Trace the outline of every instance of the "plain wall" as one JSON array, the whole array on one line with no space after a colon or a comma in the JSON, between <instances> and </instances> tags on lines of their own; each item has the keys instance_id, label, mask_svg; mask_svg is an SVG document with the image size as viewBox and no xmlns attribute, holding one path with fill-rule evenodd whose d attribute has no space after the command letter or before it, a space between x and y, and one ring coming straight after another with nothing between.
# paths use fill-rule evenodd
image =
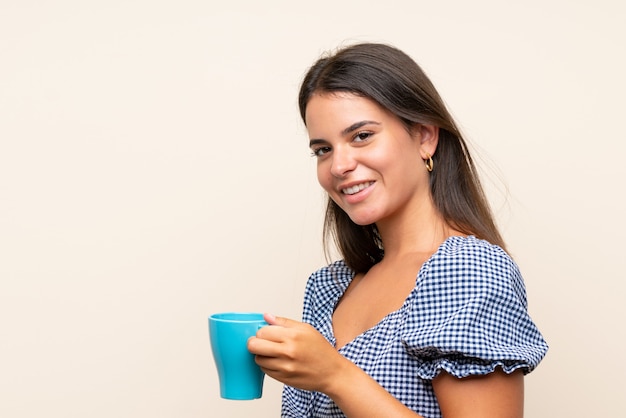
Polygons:
<instances>
[{"instance_id":1,"label":"plain wall","mask_svg":"<svg viewBox=\"0 0 626 418\"><path fill-rule=\"evenodd\" d=\"M323 198L296 105L297 88L306 69L323 51L358 41L389 42L408 52L427 71L472 144L505 237L525 277L531 314L552 347L544 361L526 380L526 417L621 416L626 370L622 357L625 328L624 183L626 179L624 122L626 17L623 1L530 0L522 3L491 1L265 1L18 1L0 0L0 417L279 417L281 385L267 378L264 398L246 403L219 399L217 377L209 349L207 315L222 310L266 311L299 319L304 285L310 273L325 262L320 246Z\"/></svg>"}]
</instances>

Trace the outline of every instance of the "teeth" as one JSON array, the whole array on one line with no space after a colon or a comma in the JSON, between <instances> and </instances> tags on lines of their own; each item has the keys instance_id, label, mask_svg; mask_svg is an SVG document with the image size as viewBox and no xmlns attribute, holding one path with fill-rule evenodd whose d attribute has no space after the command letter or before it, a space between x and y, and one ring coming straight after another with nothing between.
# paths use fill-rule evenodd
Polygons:
<instances>
[{"instance_id":1,"label":"teeth","mask_svg":"<svg viewBox=\"0 0 626 418\"><path fill-rule=\"evenodd\" d=\"M356 193L368 187L373 183L371 182L365 182L367 183L362 183L348 188L342 189L342 193L349 195L355 194Z\"/></svg>"}]
</instances>

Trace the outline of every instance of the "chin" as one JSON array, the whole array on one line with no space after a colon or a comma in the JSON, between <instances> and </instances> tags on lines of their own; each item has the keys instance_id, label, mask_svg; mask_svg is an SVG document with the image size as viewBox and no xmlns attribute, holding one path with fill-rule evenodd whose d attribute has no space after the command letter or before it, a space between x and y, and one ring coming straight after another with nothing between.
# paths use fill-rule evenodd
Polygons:
<instances>
[{"instance_id":1,"label":"chin","mask_svg":"<svg viewBox=\"0 0 626 418\"><path fill-rule=\"evenodd\" d=\"M365 226L373 224L377 222L378 218L370 215L356 214L348 214L351 220L356 224L360 226Z\"/></svg>"}]
</instances>

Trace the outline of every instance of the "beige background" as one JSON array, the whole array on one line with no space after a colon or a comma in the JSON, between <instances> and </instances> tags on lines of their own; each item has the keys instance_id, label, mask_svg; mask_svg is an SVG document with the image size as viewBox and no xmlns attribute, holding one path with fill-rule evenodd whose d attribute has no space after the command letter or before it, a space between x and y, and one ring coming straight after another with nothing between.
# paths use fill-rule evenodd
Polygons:
<instances>
[{"instance_id":1,"label":"beige background","mask_svg":"<svg viewBox=\"0 0 626 418\"><path fill-rule=\"evenodd\" d=\"M623 358L625 305L624 146L626 18L622 1L532 0L517 4L498 1L227 1L163 0L56 1L0 0L0 417L278 417L281 385L268 379L262 400L247 402L221 401L208 343L207 315L221 310L259 310L299 318L304 281L323 261L320 246L322 197L296 107L296 91L304 71L324 50L355 41L380 41L395 44L413 56L430 75L476 149L503 232L526 278L531 313L552 347L545 361L527 379L527 417L621 417L626 369Z\"/></svg>"}]
</instances>

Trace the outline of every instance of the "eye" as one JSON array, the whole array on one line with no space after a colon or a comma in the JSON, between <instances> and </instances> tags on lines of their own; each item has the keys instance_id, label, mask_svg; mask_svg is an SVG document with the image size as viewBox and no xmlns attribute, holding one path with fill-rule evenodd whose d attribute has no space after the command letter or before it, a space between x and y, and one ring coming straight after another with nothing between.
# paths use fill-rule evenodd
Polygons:
<instances>
[{"instance_id":1,"label":"eye","mask_svg":"<svg viewBox=\"0 0 626 418\"><path fill-rule=\"evenodd\" d=\"M361 132L357 132L355 136L353 137L353 141L358 142L363 142L368 140L373 134L372 132L368 131L359 131Z\"/></svg>"},{"instance_id":2,"label":"eye","mask_svg":"<svg viewBox=\"0 0 626 418\"><path fill-rule=\"evenodd\" d=\"M327 146L320 146L322 147L313 148L311 151L311 155L318 158L323 156L329 152L330 152L331 148Z\"/></svg>"}]
</instances>

